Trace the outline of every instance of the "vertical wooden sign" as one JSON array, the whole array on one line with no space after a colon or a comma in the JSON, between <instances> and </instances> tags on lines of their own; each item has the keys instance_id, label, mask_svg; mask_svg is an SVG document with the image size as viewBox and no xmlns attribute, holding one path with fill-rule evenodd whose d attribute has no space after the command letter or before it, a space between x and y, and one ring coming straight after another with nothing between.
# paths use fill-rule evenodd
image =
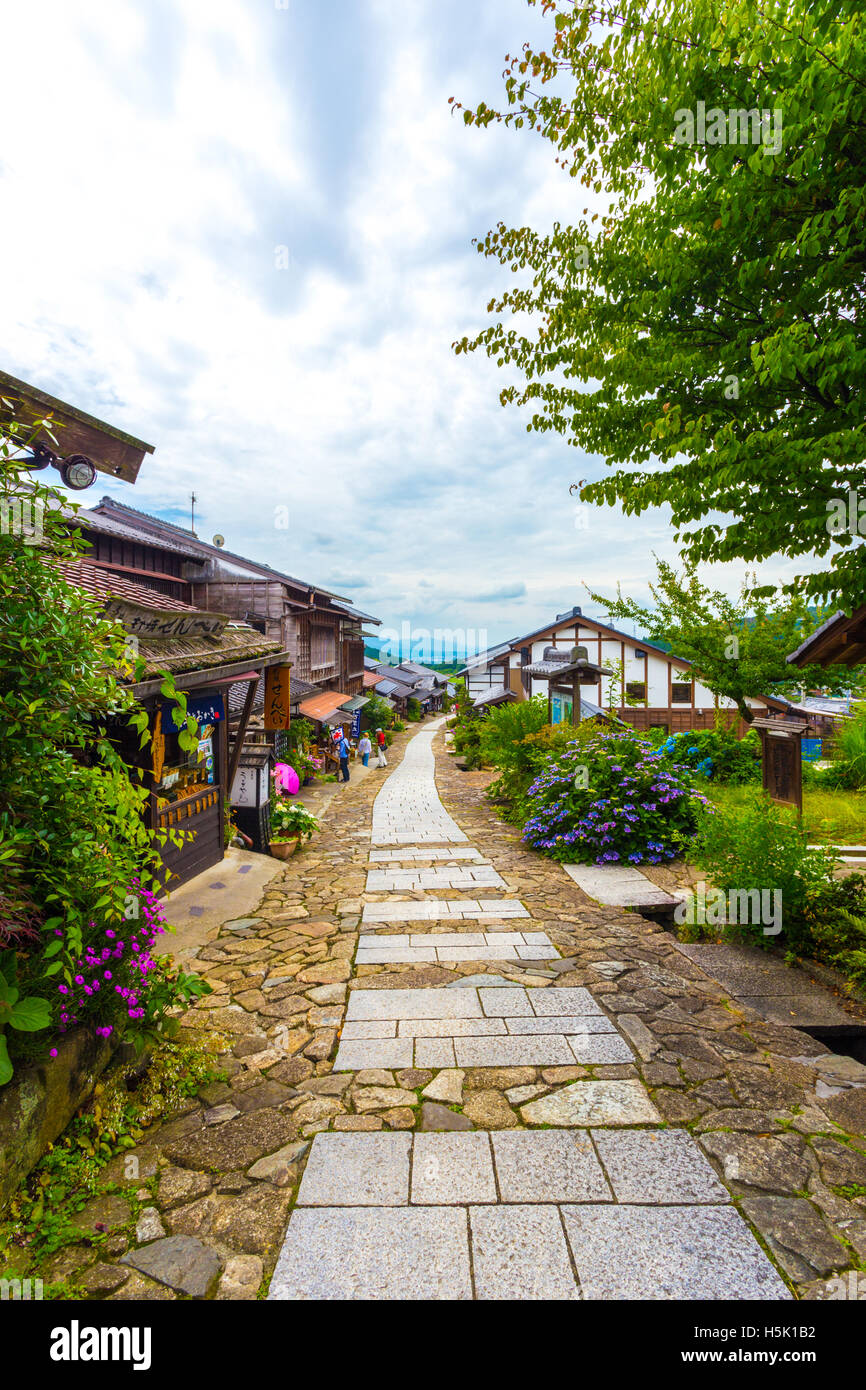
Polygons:
<instances>
[{"instance_id":1,"label":"vertical wooden sign","mask_svg":"<svg viewBox=\"0 0 866 1390\"><path fill-rule=\"evenodd\" d=\"M265 670L264 727L266 731L274 731L288 729L290 721L290 666L271 666Z\"/></svg>"}]
</instances>

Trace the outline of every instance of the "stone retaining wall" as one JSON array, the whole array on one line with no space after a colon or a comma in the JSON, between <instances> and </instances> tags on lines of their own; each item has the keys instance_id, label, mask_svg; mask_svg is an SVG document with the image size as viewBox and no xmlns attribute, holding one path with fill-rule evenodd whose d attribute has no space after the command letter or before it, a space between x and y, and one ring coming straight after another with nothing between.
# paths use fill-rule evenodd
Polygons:
<instances>
[{"instance_id":1,"label":"stone retaining wall","mask_svg":"<svg viewBox=\"0 0 866 1390\"><path fill-rule=\"evenodd\" d=\"M60 1135L78 1110L89 1098L97 1081L114 1052L111 1042L77 1028L58 1042L58 1056L45 1062L18 1065L12 1080L0 1090L0 1212L52 1142Z\"/></svg>"}]
</instances>

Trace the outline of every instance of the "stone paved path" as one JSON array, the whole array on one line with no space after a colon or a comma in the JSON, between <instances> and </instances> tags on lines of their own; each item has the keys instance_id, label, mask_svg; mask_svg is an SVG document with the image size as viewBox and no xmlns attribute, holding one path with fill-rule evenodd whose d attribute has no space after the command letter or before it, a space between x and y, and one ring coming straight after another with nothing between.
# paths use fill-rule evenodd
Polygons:
<instances>
[{"instance_id":1,"label":"stone paved path","mask_svg":"<svg viewBox=\"0 0 866 1390\"><path fill-rule=\"evenodd\" d=\"M330 800L321 834L272 881L254 915L223 925L192 951L215 991L182 1016L182 1029L214 1047L225 1076L147 1132L146 1139L105 1174L116 1185L82 1212L82 1224L107 1233L57 1253L51 1272L92 1298L131 1299L270 1298L640 1298L665 1299L827 1297L833 1276L863 1269L866 1254L866 1068L736 1002L653 921L591 900L554 863L529 852L483 796L491 774L460 772L431 723L396 738L386 770L353 781ZM385 870L457 869L492 866L502 887L429 886L368 889L368 874ZM371 922L368 910L397 905L399 916ZM481 916L457 917L454 902L478 903ZM409 953L397 959L370 959L375 950Z\"/></svg>"},{"instance_id":2,"label":"stone paved path","mask_svg":"<svg viewBox=\"0 0 866 1390\"><path fill-rule=\"evenodd\" d=\"M581 1080L551 1095L543 1085L516 1086L506 1092L528 1124L562 1126L561 1130L451 1132L443 1115L440 1131L415 1134L317 1134L301 1182L298 1200L271 1284L271 1299L420 1298L538 1299L691 1297L788 1298L789 1293L688 1132L659 1130L662 1118L640 1080ZM355 990L350 998L333 1071L440 1068L444 1097L461 1097L465 1070L632 1063L635 1054L586 987L563 987L556 991L467 986L455 991L439 988ZM372 842L406 841L417 858L419 839L465 839L436 794L431 729L417 736L374 804ZM356 964L559 958L546 932L420 935L360 936ZM369 869L366 892L489 887L508 889L494 868ZM395 902L364 910L363 922L433 918L446 906L450 917L496 917L508 902L471 900Z\"/></svg>"}]
</instances>

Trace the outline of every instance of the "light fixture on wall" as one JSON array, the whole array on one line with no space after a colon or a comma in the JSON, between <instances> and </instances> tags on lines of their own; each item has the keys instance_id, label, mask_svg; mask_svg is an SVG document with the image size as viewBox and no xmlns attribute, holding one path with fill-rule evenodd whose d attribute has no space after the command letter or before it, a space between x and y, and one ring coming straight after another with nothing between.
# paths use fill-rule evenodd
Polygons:
<instances>
[{"instance_id":1,"label":"light fixture on wall","mask_svg":"<svg viewBox=\"0 0 866 1390\"><path fill-rule=\"evenodd\" d=\"M85 490L92 485L96 477L96 468L90 460L82 455L72 455L66 459L61 461L59 466L62 480L66 486L73 490Z\"/></svg>"}]
</instances>

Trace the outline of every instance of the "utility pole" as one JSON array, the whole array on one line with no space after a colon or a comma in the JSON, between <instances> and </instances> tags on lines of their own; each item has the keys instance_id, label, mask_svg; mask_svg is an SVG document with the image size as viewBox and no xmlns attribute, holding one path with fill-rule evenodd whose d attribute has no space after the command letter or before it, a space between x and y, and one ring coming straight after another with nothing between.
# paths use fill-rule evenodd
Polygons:
<instances>
[{"instance_id":1,"label":"utility pole","mask_svg":"<svg viewBox=\"0 0 866 1390\"><path fill-rule=\"evenodd\" d=\"M196 501L197 499L194 491L190 493L191 509L191 530L194 535L194 510Z\"/></svg>"}]
</instances>

